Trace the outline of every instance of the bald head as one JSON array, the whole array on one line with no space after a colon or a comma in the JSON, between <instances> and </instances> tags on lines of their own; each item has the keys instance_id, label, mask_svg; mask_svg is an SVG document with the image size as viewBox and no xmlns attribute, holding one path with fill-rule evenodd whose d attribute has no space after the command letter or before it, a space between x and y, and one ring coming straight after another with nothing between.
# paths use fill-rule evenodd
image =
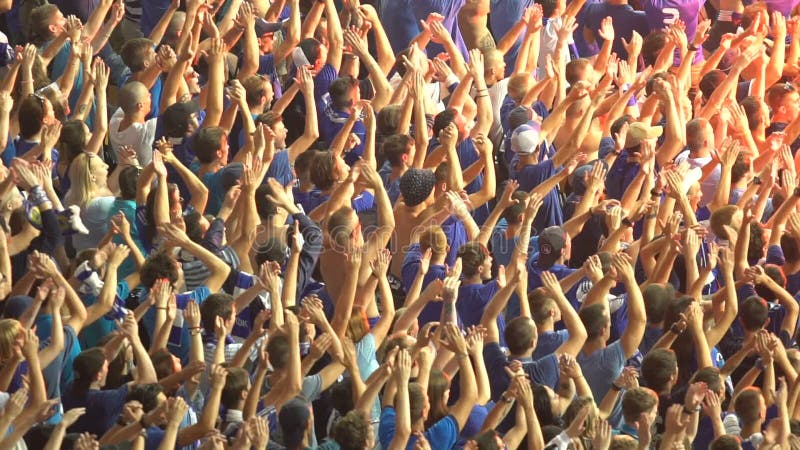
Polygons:
<instances>
[{"instance_id":1,"label":"bald head","mask_svg":"<svg viewBox=\"0 0 800 450\"><path fill-rule=\"evenodd\" d=\"M126 115L136 113L149 99L150 94L148 89L141 83L137 81L133 81L124 85L120 90L118 96L118 102L121 108Z\"/></svg>"}]
</instances>

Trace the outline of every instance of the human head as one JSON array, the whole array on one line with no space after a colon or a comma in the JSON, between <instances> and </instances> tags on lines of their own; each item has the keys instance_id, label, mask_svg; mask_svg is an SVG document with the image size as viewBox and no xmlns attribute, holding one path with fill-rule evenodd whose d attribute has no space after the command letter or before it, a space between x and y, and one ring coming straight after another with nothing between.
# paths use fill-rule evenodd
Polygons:
<instances>
[{"instance_id":1,"label":"human head","mask_svg":"<svg viewBox=\"0 0 800 450\"><path fill-rule=\"evenodd\" d=\"M409 165L409 160L408 159L415 144L414 140L407 134L394 134L385 138L382 144L382 154L392 167L400 168Z\"/></svg>"},{"instance_id":2,"label":"human head","mask_svg":"<svg viewBox=\"0 0 800 450\"><path fill-rule=\"evenodd\" d=\"M449 249L446 236L441 226L437 225L431 225L422 230L419 236L420 251L424 253L430 248L434 259L445 256Z\"/></svg>"},{"instance_id":3,"label":"human head","mask_svg":"<svg viewBox=\"0 0 800 450\"><path fill-rule=\"evenodd\" d=\"M570 237L562 227L556 225L544 229L539 235L539 258L538 263L540 268L547 269L551 267L555 264L568 259L570 255L571 246Z\"/></svg>"},{"instance_id":4,"label":"human head","mask_svg":"<svg viewBox=\"0 0 800 450\"><path fill-rule=\"evenodd\" d=\"M316 39L312 38L306 38L299 43L297 48L292 55L295 65L301 65L310 64L312 67L312 71L316 74L325 64L327 57L328 50L326 46ZM302 54L303 61L300 59Z\"/></svg>"},{"instance_id":5,"label":"human head","mask_svg":"<svg viewBox=\"0 0 800 450\"><path fill-rule=\"evenodd\" d=\"M712 441L709 447L709 450L741 450L742 448L739 440L736 436L724 434L718 437Z\"/></svg>"},{"instance_id":6,"label":"human head","mask_svg":"<svg viewBox=\"0 0 800 450\"><path fill-rule=\"evenodd\" d=\"M41 130L44 124L51 123L54 119L53 105L48 99L38 94L32 94L23 98L20 103L18 115L19 119L19 129L20 137L27 139L32 138Z\"/></svg>"},{"instance_id":7,"label":"human head","mask_svg":"<svg viewBox=\"0 0 800 450\"><path fill-rule=\"evenodd\" d=\"M229 367L227 370L228 372L221 395L221 404L227 409L240 409L245 400L250 388L250 379L247 371L238 367Z\"/></svg>"},{"instance_id":8,"label":"human head","mask_svg":"<svg viewBox=\"0 0 800 450\"><path fill-rule=\"evenodd\" d=\"M587 331L587 340L602 339L607 338L610 333L610 317L606 306L602 304L593 304L583 307L579 312L579 316Z\"/></svg>"},{"instance_id":9,"label":"human head","mask_svg":"<svg viewBox=\"0 0 800 450\"><path fill-rule=\"evenodd\" d=\"M31 10L28 20L28 35L30 42L38 46L42 45L51 40L64 31L66 20L63 14L55 4L44 4Z\"/></svg>"},{"instance_id":10,"label":"human head","mask_svg":"<svg viewBox=\"0 0 800 450\"><path fill-rule=\"evenodd\" d=\"M715 210L711 215L709 222L710 227L714 234L718 237L726 240L730 239L728 235L727 226L737 233L741 225L742 217L742 211L735 205L726 205Z\"/></svg>"},{"instance_id":11,"label":"human head","mask_svg":"<svg viewBox=\"0 0 800 450\"><path fill-rule=\"evenodd\" d=\"M790 122L797 118L800 111L800 94L794 86L790 83L779 83L770 87L766 94L766 101L772 112L773 121L786 122Z\"/></svg>"},{"instance_id":12,"label":"human head","mask_svg":"<svg viewBox=\"0 0 800 450\"><path fill-rule=\"evenodd\" d=\"M358 216L352 208L345 206L335 212L328 218L327 231L332 241L332 244L339 249L345 250L349 248L348 243L352 240L360 241L364 238L361 233L361 225Z\"/></svg>"},{"instance_id":13,"label":"human head","mask_svg":"<svg viewBox=\"0 0 800 450\"><path fill-rule=\"evenodd\" d=\"M585 58L578 58L567 63L565 70L565 77L570 86L580 81L593 81L594 75L594 69L591 61Z\"/></svg>"},{"instance_id":14,"label":"human head","mask_svg":"<svg viewBox=\"0 0 800 450\"><path fill-rule=\"evenodd\" d=\"M217 162L223 165L227 163L228 155L228 142L226 132L220 127L205 127L198 131L192 143L192 150L199 161L204 164L209 164Z\"/></svg>"},{"instance_id":15,"label":"human head","mask_svg":"<svg viewBox=\"0 0 800 450\"><path fill-rule=\"evenodd\" d=\"M142 404L142 408L145 413L152 411L160 405L166 398L163 392L163 387L158 383L147 383L131 386L126 397L126 402L137 401Z\"/></svg>"},{"instance_id":16,"label":"human head","mask_svg":"<svg viewBox=\"0 0 800 450\"><path fill-rule=\"evenodd\" d=\"M660 284L652 283L645 287L642 293L644 300L647 319L648 323L654 325L661 324L664 320L665 314L668 306L674 297L674 288L669 284L665 286Z\"/></svg>"},{"instance_id":17,"label":"human head","mask_svg":"<svg viewBox=\"0 0 800 450\"><path fill-rule=\"evenodd\" d=\"M537 327L541 328L546 325L557 322L561 320L561 313L555 300L551 298L549 294L544 288L540 287L528 293L528 301L530 305L531 312L531 316Z\"/></svg>"},{"instance_id":18,"label":"human head","mask_svg":"<svg viewBox=\"0 0 800 450\"><path fill-rule=\"evenodd\" d=\"M141 284L148 289L152 289L156 281L163 278L167 279L174 288L181 283L182 273L180 269L180 265L173 256L165 251L161 250L152 253L148 256L141 268L140 273Z\"/></svg>"},{"instance_id":19,"label":"human head","mask_svg":"<svg viewBox=\"0 0 800 450\"><path fill-rule=\"evenodd\" d=\"M300 448L312 426L311 406L306 400L301 397L296 397L283 404L278 414L278 419L284 441L284 445L290 449Z\"/></svg>"},{"instance_id":20,"label":"human head","mask_svg":"<svg viewBox=\"0 0 800 450\"><path fill-rule=\"evenodd\" d=\"M764 327L768 318L769 307L764 299L756 295L748 297L739 307L739 319L744 329L751 332L755 332Z\"/></svg>"},{"instance_id":21,"label":"human head","mask_svg":"<svg viewBox=\"0 0 800 450\"><path fill-rule=\"evenodd\" d=\"M76 205L83 207L91 200L93 199L96 193L107 186L108 170L108 165L99 157L92 153L84 152L77 156L73 161L68 171L71 182L70 188L65 195L65 203L68 205Z\"/></svg>"},{"instance_id":22,"label":"human head","mask_svg":"<svg viewBox=\"0 0 800 450\"><path fill-rule=\"evenodd\" d=\"M430 405L430 410L425 424L429 427L448 415L448 403L450 391L450 379L444 372L435 369L430 371L427 394Z\"/></svg>"},{"instance_id":23,"label":"human head","mask_svg":"<svg viewBox=\"0 0 800 450\"><path fill-rule=\"evenodd\" d=\"M215 293L206 298L200 305L201 322L204 329L208 332L214 332L216 321L218 317L224 319L227 328L232 325L235 318L235 308L233 302L233 298L230 294L224 293Z\"/></svg>"},{"instance_id":24,"label":"human head","mask_svg":"<svg viewBox=\"0 0 800 450\"><path fill-rule=\"evenodd\" d=\"M512 200L515 200L515 203L505 209L501 214L501 218L506 220L509 225L514 225L522 223L527 205L526 206L527 194L525 191L518 190L512 194Z\"/></svg>"},{"instance_id":25,"label":"human head","mask_svg":"<svg viewBox=\"0 0 800 450\"><path fill-rule=\"evenodd\" d=\"M686 134L687 146L690 152L696 153L700 152L707 151L714 146L714 139L713 128L708 120L704 118L696 118L689 121L686 125Z\"/></svg>"},{"instance_id":26,"label":"human head","mask_svg":"<svg viewBox=\"0 0 800 450\"><path fill-rule=\"evenodd\" d=\"M663 392L670 389L677 379L678 373L678 365L676 356L674 352L668 349L651 349L645 356L642 362L641 369L641 374L644 381L647 386L657 392Z\"/></svg>"},{"instance_id":27,"label":"human head","mask_svg":"<svg viewBox=\"0 0 800 450\"><path fill-rule=\"evenodd\" d=\"M659 54L666 43L666 33L662 31L656 31L654 30L645 36L643 40L641 53L645 66L650 66L654 65Z\"/></svg>"},{"instance_id":28,"label":"human head","mask_svg":"<svg viewBox=\"0 0 800 450\"><path fill-rule=\"evenodd\" d=\"M130 81L121 88L118 95L118 101L121 108L127 117L133 117L144 118L151 110L151 96L149 90L141 83L137 81Z\"/></svg>"},{"instance_id":29,"label":"human head","mask_svg":"<svg viewBox=\"0 0 800 450\"><path fill-rule=\"evenodd\" d=\"M290 355L289 340L287 335L281 332L279 332L271 335L267 343L267 350L270 364L274 370L281 370L286 367Z\"/></svg>"},{"instance_id":30,"label":"human head","mask_svg":"<svg viewBox=\"0 0 800 450\"><path fill-rule=\"evenodd\" d=\"M74 379L73 386L80 391L86 391L95 382L100 388L105 385L106 379L108 372L108 363L103 352L102 348L97 347L82 351L77 355L73 361Z\"/></svg>"},{"instance_id":31,"label":"human head","mask_svg":"<svg viewBox=\"0 0 800 450\"><path fill-rule=\"evenodd\" d=\"M506 78L505 76L506 64L504 58L504 54L495 48L481 49L484 57L484 74L486 82L490 84L493 84Z\"/></svg>"},{"instance_id":32,"label":"human head","mask_svg":"<svg viewBox=\"0 0 800 450\"><path fill-rule=\"evenodd\" d=\"M313 163L310 168L310 177L315 186L322 191L326 191L332 188L337 182L342 181L346 178L349 172L349 168L344 161L342 157L331 152L319 152L315 158Z\"/></svg>"},{"instance_id":33,"label":"human head","mask_svg":"<svg viewBox=\"0 0 800 450\"><path fill-rule=\"evenodd\" d=\"M63 158L66 161L70 162L78 155L84 151L90 138L91 134L85 122L77 119L72 119L63 123L57 144L59 152L59 159Z\"/></svg>"},{"instance_id":34,"label":"human head","mask_svg":"<svg viewBox=\"0 0 800 450\"><path fill-rule=\"evenodd\" d=\"M430 409L430 403L427 395L425 391L419 383L413 382L408 385L409 403L411 424L413 424L420 420L424 420L427 419Z\"/></svg>"},{"instance_id":35,"label":"human head","mask_svg":"<svg viewBox=\"0 0 800 450\"><path fill-rule=\"evenodd\" d=\"M255 108L262 111L271 104L274 97L274 94L271 82L269 78L262 75L253 75L242 81L242 85L245 89L247 105L251 107L251 110Z\"/></svg>"},{"instance_id":36,"label":"human head","mask_svg":"<svg viewBox=\"0 0 800 450\"><path fill-rule=\"evenodd\" d=\"M537 338L536 326L532 319L522 316L518 316L508 322L504 331L504 336L510 352L513 355L524 355L533 350L536 346Z\"/></svg>"},{"instance_id":37,"label":"human head","mask_svg":"<svg viewBox=\"0 0 800 450\"><path fill-rule=\"evenodd\" d=\"M156 56L153 43L150 39L144 38L135 38L125 42L120 52L120 56L125 64L134 74L148 69L151 65L156 63Z\"/></svg>"},{"instance_id":38,"label":"human head","mask_svg":"<svg viewBox=\"0 0 800 450\"><path fill-rule=\"evenodd\" d=\"M624 419L627 424L632 425L640 420L640 416L643 414L651 415L653 419L657 414L658 397L655 392L649 389L640 387L628 390L624 393L621 404Z\"/></svg>"},{"instance_id":39,"label":"human head","mask_svg":"<svg viewBox=\"0 0 800 450\"><path fill-rule=\"evenodd\" d=\"M341 450L364 450L373 448L375 445L375 438L373 429L371 424L367 417L360 411L354 410L349 412L334 424L332 436L339 446Z\"/></svg>"},{"instance_id":40,"label":"human head","mask_svg":"<svg viewBox=\"0 0 800 450\"><path fill-rule=\"evenodd\" d=\"M428 206L433 200L434 189L437 179L435 173L428 169L409 168L401 177L399 181L399 189L405 204L410 207L421 205Z\"/></svg>"},{"instance_id":41,"label":"human head","mask_svg":"<svg viewBox=\"0 0 800 450\"><path fill-rule=\"evenodd\" d=\"M356 78L349 76L345 76L336 79L331 84L329 88L329 93L331 98L331 102L334 108L338 110L349 110L354 104L360 100L360 94L359 83Z\"/></svg>"},{"instance_id":42,"label":"human head","mask_svg":"<svg viewBox=\"0 0 800 450\"><path fill-rule=\"evenodd\" d=\"M15 355L20 354L25 341L25 329L18 320L10 318L0 319L0 361L4 362L12 359Z\"/></svg>"},{"instance_id":43,"label":"human head","mask_svg":"<svg viewBox=\"0 0 800 450\"><path fill-rule=\"evenodd\" d=\"M532 77L526 73L521 74L515 74L509 77L508 86L508 95L517 103L521 102L528 91L533 81Z\"/></svg>"},{"instance_id":44,"label":"human head","mask_svg":"<svg viewBox=\"0 0 800 450\"><path fill-rule=\"evenodd\" d=\"M124 200L135 200L137 192L137 184L141 171L138 167L132 166L127 166L119 172L119 182L120 198Z\"/></svg>"},{"instance_id":45,"label":"human head","mask_svg":"<svg viewBox=\"0 0 800 450\"><path fill-rule=\"evenodd\" d=\"M458 251L458 256L462 261L462 273L467 279L478 275L483 280L487 280L491 278L491 267L492 257L487 248L480 243L472 241L461 246Z\"/></svg>"},{"instance_id":46,"label":"human head","mask_svg":"<svg viewBox=\"0 0 800 450\"><path fill-rule=\"evenodd\" d=\"M743 390L733 399L734 405L734 411L743 425L750 425L760 423L764 421L766 416L766 404L759 389L753 386L749 386Z\"/></svg>"},{"instance_id":47,"label":"human head","mask_svg":"<svg viewBox=\"0 0 800 450\"><path fill-rule=\"evenodd\" d=\"M178 102L169 106L161 113L161 117L164 129L165 136L173 138L184 138L189 135L193 134L199 125L197 116L198 106L195 102Z\"/></svg>"}]
</instances>

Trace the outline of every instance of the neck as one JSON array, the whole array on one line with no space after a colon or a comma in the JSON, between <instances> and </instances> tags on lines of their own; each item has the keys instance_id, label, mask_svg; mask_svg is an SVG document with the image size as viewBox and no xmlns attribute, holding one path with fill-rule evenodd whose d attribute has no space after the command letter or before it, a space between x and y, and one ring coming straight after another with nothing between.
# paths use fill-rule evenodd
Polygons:
<instances>
[{"instance_id":1,"label":"neck","mask_svg":"<svg viewBox=\"0 0 800 450\"><path fill-rule=\"evenodd\" d=\"M122 120L121 123L125 125L133 124L134 123L141 124L145 122L145 115L136 113L138 114L125 115Z\"/></svg>"},{"instance_id":2,"label":"neck","mask_svg":"<svg viewBox=\"0 0 800 450\"><path fill-rule=\"evenodd\" d=\"M554 331L554 323L552 319L549 319L544 322L540 324L538 323L536 324L537 330L537 335L541 335L545 332L550 332Z\"/></svg>"},{"instance_id":3,"label":"neck","mask_svg":"<svg viewBox=\"0 0 800 450\"><path fill-rule=\"evenodd\" d=\"M94 381L96 382L92 382L89 387L89 390L98 390L102 389L102 386L98 383L100 382Z\"/></svg>"},{"instance_id":4,"label":"neck","mask_svg":"<svg viewBox=\"0 0 800 450\"><path fill-rule=\"evenodd\" d=\"M420 418L412 424L412 432L424 432L425 430L425 426L424 419Z\"/></svg>"},{"instance_id":5,"label":"neck","mask_svg":"<svg viewBox=\"0 0 800 450\"><path fill-rule=\"evenodd\" d=\"M430 264L435 265L444 265L447 254L445 253L444 253L440 255L435 255L435 254L432 256Z\"/></svg>"},{"instance_id":6,"label":"neck","mask_svg":"<svg viewBox=\"0 0 800 450\"><path fill-rule=\"evenodd\" d=\"M480 274L481 273L479 273L469 277L465 278L463 285L467 285L482 284L482 280Z\"/></svg>"},{"instance_id":7,"label":"neck","mask_svg":"<svg viewBox=\"0 0 800 450\"><path fill-rule=\"evenodd\" d=\"M761 433L761 421L750 423L743 423L740 435L743 438L747 438L756 433Z\"/></svg>"},{"instance_id":8,"label":"neck","mask_svg":"<svg viewBox=\"0 0 800 450\"><path fill-rule=\"evenodd\" d=\"M508 223L507 230L506 228L505 234L507 239L509 239L515 236L519 233L520 224L516 223L514 224Z\"/></svg>"},{"instance_id":9,"label":"neck","mask_svg":"<svg viewBox=\"0 0 800 450\"><path fill-rule=\"evenodd\" d=\"M223 165L218 159L209 163L205 163L201 164L201 167L199 171L201 175L207 173L215 173L221 169Z\"/></svg>"},{"instance_id":10,"label":"neck","mask_svg":"<svg viewBox=\"0 0 800 450\"><path fill-rule=\"evenodd\" d=\"M583 352L587 354L591 354L597 351L606 347L605 341L602 336L586 341L583 347Z\"/></svg>"},{"instance_id":11,"label":"neck","mask_svg":"<svg viewBox=\"0 0 800 450\"><path fill-rule=\"evenodd\" d=\"M400 166L392 166L391 169L391 173L390 178L392 179L396 179L402 176L408 169L407 165L404 164Z\"/></svg>"}]
</instances>

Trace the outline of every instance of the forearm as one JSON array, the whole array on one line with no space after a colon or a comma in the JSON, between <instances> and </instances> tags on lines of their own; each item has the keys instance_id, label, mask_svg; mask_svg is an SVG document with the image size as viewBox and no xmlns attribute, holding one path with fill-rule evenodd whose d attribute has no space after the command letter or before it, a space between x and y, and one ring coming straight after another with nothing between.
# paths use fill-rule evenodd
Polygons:
<instances>
[{"instance_id":1,"label":"forearm","mask_svg":"<svg viewBox=\"0 0 800 450\"><path fill-rule=\"evenodd\" d=\"M158 381L152 362L146 350L137 336L130 339L131 346L136 363L136 368L137 372L136 383L139 384L157 383Z\"/></svg>"}]
</instances>

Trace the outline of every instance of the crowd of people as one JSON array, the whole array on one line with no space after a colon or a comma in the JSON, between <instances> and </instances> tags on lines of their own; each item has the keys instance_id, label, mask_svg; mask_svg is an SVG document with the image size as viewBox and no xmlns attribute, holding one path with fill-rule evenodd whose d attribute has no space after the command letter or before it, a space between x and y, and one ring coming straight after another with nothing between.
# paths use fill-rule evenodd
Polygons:
<instances>
[{"instance_id":1,"label":"crowd of people","mask_svg":"<svg viewBox=\"0 0 800 450\"><path fill-rule=\"evenodd\" d=\"M794 0L268 0L0 0L0 450L448 449L800 449L800 352L797 340L800 281L800 17Z\"/></svg>"}]
</instances>

